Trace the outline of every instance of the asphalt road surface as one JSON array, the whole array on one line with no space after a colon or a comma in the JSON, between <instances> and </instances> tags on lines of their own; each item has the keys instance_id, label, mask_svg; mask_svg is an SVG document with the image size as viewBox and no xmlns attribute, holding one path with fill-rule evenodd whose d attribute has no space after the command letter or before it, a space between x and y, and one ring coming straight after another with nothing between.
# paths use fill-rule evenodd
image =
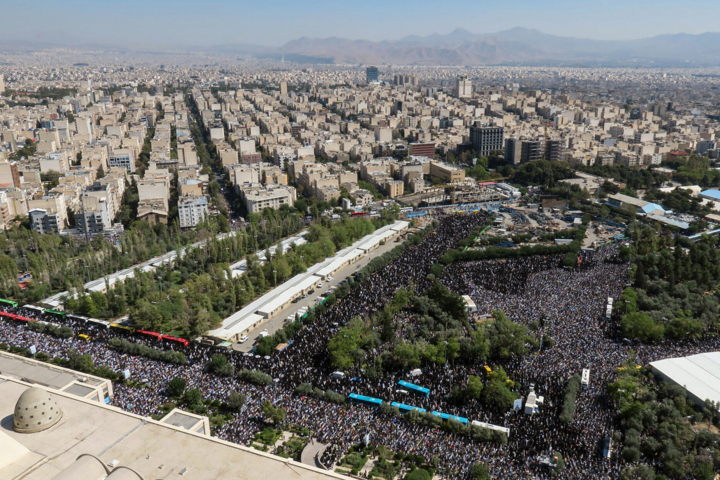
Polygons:
<instances>
[{"instance_id":1,"label":"asphalt road surface","mask_svg":"<svg viewBox=\"0 0 720 480\"><path fill-rule=\"evenodd\" d=\"M296 303L292 303L284 309L274 315L270 319L266 320L248 333L248 340L243 343L236 343L231 346L234 350L242 352L250 352L259 339L259 335L263 330L267 330L270 334L274 333L285 325L285 320L289 315L293 315L303 306L311 307L319 300L328 289L349 277L352 274L369 263L372 259L385 253L391 250L403 242L395 242L396 238L372 251L368 254L364 256L358 261L347 266L335 273L332 281L325 281L323 286L319 288L316 287L314 293L302 299Z\"/></svg>"}]
</instances>

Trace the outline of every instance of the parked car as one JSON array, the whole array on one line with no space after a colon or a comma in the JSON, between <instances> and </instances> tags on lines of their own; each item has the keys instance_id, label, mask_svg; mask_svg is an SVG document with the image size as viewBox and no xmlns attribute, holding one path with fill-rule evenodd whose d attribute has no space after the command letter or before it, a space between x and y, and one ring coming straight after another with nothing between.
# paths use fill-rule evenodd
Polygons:
<instances>
[{"instance_id":1,"label":"parked car","mask_svg":"<svg viewBox=\"0 0 720 480\"><path fill-rule=\"evenodd\" d=\"M247 341L250 338L246 335L240 336L239 343L243 343Z\"/></svg>"}]
</instances>

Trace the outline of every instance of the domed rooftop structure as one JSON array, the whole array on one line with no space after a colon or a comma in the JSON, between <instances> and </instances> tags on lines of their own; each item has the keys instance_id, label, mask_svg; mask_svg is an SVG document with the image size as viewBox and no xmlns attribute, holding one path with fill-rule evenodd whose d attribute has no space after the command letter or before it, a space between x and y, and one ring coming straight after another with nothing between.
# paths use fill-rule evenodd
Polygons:
<instances>
[{"instance_id":1,"label":"domed rooftop structure","mask_svg":"<svg viewBox=\"0 0 720 480\"><path fill-rule=\"evenodd\" d=\"M45 430L56 424L62 417L63 413L50 393L43 389L38 387L31 387L24 391L17 401L14 412L13 423L14 430L20 433L33 433Z\"/></svg>"}]
</instances>

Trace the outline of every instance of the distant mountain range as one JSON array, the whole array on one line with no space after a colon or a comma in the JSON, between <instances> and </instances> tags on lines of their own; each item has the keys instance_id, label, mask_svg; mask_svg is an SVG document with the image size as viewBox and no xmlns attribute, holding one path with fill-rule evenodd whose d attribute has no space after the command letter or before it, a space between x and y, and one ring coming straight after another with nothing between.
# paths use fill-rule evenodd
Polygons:
<instances>
[{"instance_id":1,"label":"distant mountain range","mask_svg":"<svg viewBox=\"0 0 720 480\"><path fill-rule=\"evenodd\" d=\"M322 38L303 37L289 42L281 47L271 47L247 44L227 44L208 47L188 46L150 46L77 43L66 37L60 42L45 37L42 42L30 42L0 39L0 50L19 51L45 50L58 47L124 53L167 53L176 54L200 52L248 57L279 59L284 56L286 61L305 63L328 63L473 66L484 65L554 65L577 66L650 66L665 67L720 66L720 33L686 34L671 34L636 40L606 41L549 35L533 29L515 28L491 34L476 34L463 29L457 29L447 35L435 34L424 36L412 35L396 41L352 40L338 37Z\"/></svg>"},{"instance_id":2,"label":"distant mountain range","mask_svg":"<svg viewBox=\"0 0 720 480\"><path fill-rule=\"evenodd\" d=\"M584 64L677 66L720 65L720 33L705 33L697 35L682 34L662 35L645 39L622 41L605 41L556 36L525 28L516 28L491 34L475 34L463 29L457 29L447 35L409 36L397 41L386 41L352 40L334 37L321 39L304 37L287 43L279 49L281 53L326 58L336 63L446 65L550 64L555 65L580 65Z\"/></svg>"}]
</instances>

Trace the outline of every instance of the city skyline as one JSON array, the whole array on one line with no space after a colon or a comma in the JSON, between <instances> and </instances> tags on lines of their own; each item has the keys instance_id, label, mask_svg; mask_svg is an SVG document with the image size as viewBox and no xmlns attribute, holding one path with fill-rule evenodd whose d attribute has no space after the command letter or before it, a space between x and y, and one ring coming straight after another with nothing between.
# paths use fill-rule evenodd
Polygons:
<instances>
[{"instance_id":1,"label":"city skyline","mask_svg":"<svg viewBox=\"0 0 720 480\"><path fill-rule=\"evenodd\" d=\"M10 22L0 34L0 41L33 42L61 45L114 45L137 49L203 47L232 44L248 44L278 47L300 37L321 38L336 37L354 40L397 41L411 35L447 34L459 28L477 34L489 34L518 27L538 30L546 34L596 40L630 40L677 33L695 34L718 31L714 18L720 17L720 4L703 0L695 0L681 4L663 0L658 2L606 0L589 5L563 0L553 2L517 0L502 3L455 1L438 10L425 0L410 3L404 0L390 4L372 0L360 5L322 0L309 5L282 1L263 5L222 1L207 9L196 0L186 0L171 3L163 0L149 4L130 0L120 12L114 5L77 0L62 5L45 1L38 2L32 22ZM18 3L4 8L8 19L23 15Z\"/></svg>"}]
</instances>

